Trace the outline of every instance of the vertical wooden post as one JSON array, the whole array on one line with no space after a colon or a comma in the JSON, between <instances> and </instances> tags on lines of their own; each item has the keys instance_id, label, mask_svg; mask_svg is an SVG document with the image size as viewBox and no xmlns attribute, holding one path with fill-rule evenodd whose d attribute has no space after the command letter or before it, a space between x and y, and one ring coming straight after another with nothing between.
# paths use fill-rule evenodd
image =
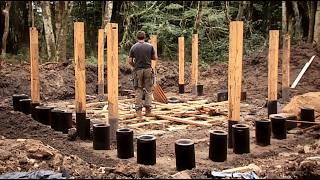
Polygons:
<instances>
[{"instance_id":1,"label":"vertical wooden post","mask_svg":"<svg viewBox=\"0 0 320 180\"><path fill-rule=\"evenodd\" d=\"M101 95L103 98L104 92L104 29L99 29L98 32L98 95Z\"/></svg>"},{"instance_id":2,"label":"vertical wooden post","mask_svg":"<svg viewBox=\"0 0 320 180\"><path fill-rule=\"evenodd\" d=\"M108 23L107 26L107 70L108 92L108 112L109 122L111 130L111 138L113 142L116 138L116 131L118 127L118 120L119 116L118 109L118 69L119 71L118 64L118 24L114 23Z\"/></svg>"},{"instance_id":3,"label":"vertical wooden post","mask_svg":"<svg viewBox=\"0 0 320 180\"><path fill-rule=\"evenodd\" d=\"M179 60L179 83L180 85L184 85L185 82L184 77L185 70L184 68L185 64L184 53L184 37L180 37L178 38L179 52L178 56Z\"/></svg>"},{"instance_id":4,"label":"vertical wooden post","mask_svg":"<svg viewBox=\"0 0 320 180\"><path fill-rule=\"evenodd\" d=\"M289 97L288 95L289 91L290 77L290 55L291 41L290 34L285 34L283 38L283 50L282 67L282 96L283 100L287 101Z\"/></svg>"},{"instance_id":5,"label":"vertical wooden post","mask_svg":"<svg viewBox=\"0 0 320 180\"><path fill-rule=\"evenodd\" d=\"M279 30L270 30L269 33L269 45L268 64L268 101L276 101L277 99L277 94L278 74L278 59L279 39Z\"/></svg>"},{"instance_id":6,"label":"vertical wooden post","mask_svg":"<svg viewBox=\"0 0 320 180\"><path fill-rule=\"evenodd\" d=\"M157 57L157 35L151 35L150 39L151 43L151 44L154 48L156 57ZM151 65L155 72L156 72L156 61L152 61L151 63L153 63Z\"/></svg>"},{"instance_id":7,"label":"vertical wooden post","mask_svg":"<svg viewBox=\"0 0 320 180\"><path fill-rule=\"evenodd\" d=\"M198 34L193 34L192 39L192 69L191 84L193 88L193 92L196 93L197 90L196 89L198 82Z\"/></svg>"},{"instance_id":8,"label":"vertical wooden post","mask_svg":"<svg viewBox=\"0 0 320 180\"><path fill-rule=\"evenodd\" d=\"M229 37L229 52L228 75L228 101L229 105L228 118L228 147L231 148L233 147L233 140L232 125L237 124L240 119L240 107L241 93L242 73L242 69L243 47L243 21L234 21L230 22Z\"/></svg>"},{"instance_id":9,"label":"vertical wooden post","mask_svg":"<svg viewBox=\"0 0 320 180\"><path fill-rule=\"evenodd\" d=\"M39 70L39 57L38 38L38 32L36 28L35 27L31 27L29 30L30 36L30 55L31 73L31 95L32 103L40 103L40 89Z\"/></svg>"},{"instance_id":10,"label":"vertical wooden post","mask_svg":"<svg viewBox=\"0 0 320 180\"><path fill-rule=\"evenodd\" d=\"M228 90L229 112L229 120L234 121L239 121L240 119L240 107L241 93L242 73L242 69L243 47L243 21L234 21L230 23L229 48L229 55L228 78Z\"/></svg>"},{"instance_id":11,"label":"vertical wooden post","mask_svg":"<svg viewBox=\"0 0 320 180\"><path fill-rule=\"evenodd\" d=\"M86 111L86 85L85 64L85 52L84 31L84 23L82 22L75 22L74 25L74 44L75 74L75 98L76 112L79 113L85 113Z\"/></svg>"}]
</instances>

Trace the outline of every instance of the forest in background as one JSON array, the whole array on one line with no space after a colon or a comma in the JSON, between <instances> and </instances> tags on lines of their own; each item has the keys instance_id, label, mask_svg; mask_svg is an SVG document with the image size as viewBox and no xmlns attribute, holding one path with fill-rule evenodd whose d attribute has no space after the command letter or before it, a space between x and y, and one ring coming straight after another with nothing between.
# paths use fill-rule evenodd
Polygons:
<instances>
[{"instance_id":1,"label":"forest in background","mask_svg":"<svg viewBox=\"0 0 320 180\"><path fill-rule=\"evenodd\" d=\"M178 36L185 36L186 60L191 62L191 38L193 33L199 33L199 58L201 63L207 63L219 61L227 61L228 57L229 29L229 21L244 20L244 51L246 56L261 51L268 47L268 31L274 29L279 29L282 35L289 32L292 36L293 43L312 43L319 47L320 41L320 4L315 1L196 1L1 1L0 35L1 43L1 59L5 60L11 57L18 60L29 62L29 27L34 26L39 30L39 48L41 62L62 62L73 59L73 23L77 21L85 22L85 39L86 47L85 52L88 63L97 63L97 45L98 29L104 28L108 22L119 23L119 51L120 60L125 60L131 45L135 43L136 32L143 29L148 35L158 34L158 54L160 59L177 61Z\"/></svg>"}]
</instances>

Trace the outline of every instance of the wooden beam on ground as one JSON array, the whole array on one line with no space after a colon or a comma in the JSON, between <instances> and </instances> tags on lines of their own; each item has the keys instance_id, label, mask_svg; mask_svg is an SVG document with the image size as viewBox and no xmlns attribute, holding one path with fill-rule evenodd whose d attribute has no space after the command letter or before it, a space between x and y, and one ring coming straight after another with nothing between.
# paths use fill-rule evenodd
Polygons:
<instances>
[{"instance_id":1,"label":"wooden beam on ground","mask_svg":"<svg viewBox=\"0 0 320 180\"><path fill-rule=\"evenodd\" d=\"M193 92L196 93L196 87L198 83L198 34L193 34L192 39L192 71L191 80L191 84L193 88Z\"/></svg>"},{"instance_id":2,"label":"wooden beam on ground","mask_svg":"<svg viewBox=\"0 0 320 180\"><path fill-rule=\"evenodd\" d=\"M40 103L40 88L39 69L39 51L38 36L38 32L36 28L35 27L31 27L29 30L30 38L30 55L31 73L31 95L32 103Z\"/></svg>"},{"instance_id":3,"label":"wooden beam on ground","mask_svg":"<svg viewBox=\"0 0 320 180\"><path fill-rule=\"evenodd\" d=\"M288 33L284 35L283 40L283 47L282 72L282 98L286 101L287 101L289 97L288 98L290 79L290 56L291 40L290 33L289 35Z\"/></svg>"},{"instance_id":4,"label":"wooden beam on ground","mask_svg":"<svg viewBox=\"0 0 320 180\"><path fill-rule=\"evenodd\" d=\"M108 23L107 26L107 65L108 97L108 112L109 121L111 132L111 139L114 140L116 139L116 131L118 128L118 121L119 115L118 108L118 77L119 79L118 73L119 69L118 60L118 24L114 23Z\"/></svg>"},{"instance_id":5,"label":"wooden beam on ground","mask_svg":"<svg viewBox=\"0 0 320 180\"><path fill-rule=\"evenodd\" d=\"M228 94L229 110L228 114L229 120L235 121L239 121L240 119L240 105L241 93L242 73L242 69L243 47L243 21L232 21L234 22L230 22L229 49L229 54L228 77Z\"/></svg>"},{"instance_id":6,"label":"wooden beam on ground","mask_svg":"<svg viewBox=\"0 0 320 180\"><path fill-rule=\"evenodd\" d=\"M270 30L269 33L269 45L268 64L268 101L273 101L277 100L277 94L278 74L278 63L279 43L279 30Z\"/></svg>"},{"instance_id":7,"label":"wooden beam on ground","mask_svg":"<svg viewBox=\"0 0 320 180\"><path fill-rule=\"evenodd\" d=\"M205 122L200 122L189 120L188 120L181 118L174 117L165 115L156 115L156 117L161 119L177 122L187 124L198 126L209 126L207 127L211 126L211 125Z\"/></svg>"},{"instance_id":8,"label":"wooden beam on ground","mask_svg":"<svg viewBox=\"0 0 320 180\"><path fill-rule=\"evenodd\" d=\"M151 35L150 40L151 44L153 47L154 48L156 57L157 57L157 35ZM156 72L156 61L152 61L151 63L153 63L151 65L155 72Z\"/></svg>"},{"instance_id":9,"label":"wooden beam on ground","mask_svg":"<svg viewBox=\"0 0 320 180\"><path fill-rule=\"evenodd\" d=\"M184 37L179 37L178 40L179 51L177 52L179 52L178 56L179 62L179 84L183 84L185 83L184 76L185 72L184 72L185 70L184 65L185 67L185 63L184 54L185 56L184 47Z\"/></svg>"},{"instance_id":10,"label":"wooden beam on ground","mask_svg":"<svg viewBox=\"0 0 320 180\"><path fill-rule=\"evenodd\" d=\"M104 95L104 29L99 29L98 32L98 95Z\"/></svg>"},{"instance_id":11,"label":"wooden beam on ground","mask_svg":"<svg viewBox=\"0 0 320 180\"><path fill-rule=\"evenodd\" d=\"M153 124L163 125L164 124L169 122L171 121L163 120L155 120L151 121L139 123L127 125L128 127L133 128L138 128L142 126Z\"/></svg>"},{"instance_id":12,"label":"wooden beam on ground","mask_svg":"<svg viewBox=\"0 0 320 180\"><path fill-rule=\"evenodd\" d=\"M75 70L75 98L76 112L79 113L85 113L86 109L86 89L85 60L85 51L84 30L84 23L82 22L75 22L74 25L74 50Z\"/></svg>"}]
</instances>

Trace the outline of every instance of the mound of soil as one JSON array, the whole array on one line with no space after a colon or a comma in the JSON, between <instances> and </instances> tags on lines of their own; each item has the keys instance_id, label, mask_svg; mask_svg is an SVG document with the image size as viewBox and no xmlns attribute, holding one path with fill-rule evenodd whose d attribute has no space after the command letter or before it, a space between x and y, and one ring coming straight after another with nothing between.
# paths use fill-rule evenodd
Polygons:
<instances>
[{"instance_id":1,"label":"mound of soil","mask_svg":"<svg viewBox=\"0 0 320 180\"><path fill-rule=\"evenodd\" d=\"M62 64L49 63L40 66L40 86L41 98L45 100L66 99L74 99L74 68L72 64ZM268 75L267 65L268 49L245 59L243 63L243 83L242 85L243 91L247 91L247 98L249 102L262 104L267 96L267 73ZM2 67L0 73L0 96L10 96L17 93L21 93L30 94L30 64L9 64L2 61ZM228 67L227 63L215 63L208 65L200 65L199 70L199 83L204 85L204 92L205 96L216 99L216 92L227 89L227 81ZM157 83L161 85L166 92L178 92L178 63L170 61L162 61L160 60L157 67ZM298 85L295 89L290 89L290 97L312 91L320 90L320 67L319 58L317 55L313 62L300 81ZM304 65L312 56L317 54L311 45L305 44L294 46L291 51L290 72L291 72L290 82L293 82ZM86 65L86 86L87 94L92 95L96 94L97 88L97 65ZM133 89L132 74L131 69L121 63L119 70L119 85L121 89ZM191 77L191 63L187 62L185 68L185 75L186 91L189 92L193 89L189 85ZM281 63L282 53L280 50L279 59L279 74L278 79L279 99L281 96ZM107 79L107 70L105 67L105 75Z\"/></svg>"}]
</instances>

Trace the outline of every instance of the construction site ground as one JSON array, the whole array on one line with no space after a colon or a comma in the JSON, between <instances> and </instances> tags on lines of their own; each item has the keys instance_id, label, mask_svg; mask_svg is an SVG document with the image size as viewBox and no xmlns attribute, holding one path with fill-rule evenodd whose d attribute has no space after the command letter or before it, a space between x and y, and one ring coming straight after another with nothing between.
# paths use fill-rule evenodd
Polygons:
<instances>
[{"instance_id":1,"label":"construction site ground","mask_svg":"<svg viewBox=\"0 0 320 180\"><path fill-rule=\"evenodd\" d=\"M209 141L209 131L217 129L227 130L228 101L216 102L216 93L227 88L227 78L228 68L227 63L218 63L200 66L200 83L204 85L204 96L199 97L192 95L190 86L186 85L186 94L178 95L178 63L165 61L159 62L158 69L158 82L164 89L168 98L183 101L178 103L173 102L166 105L153 102L154 112L157 116L140 120L134 117L133 103L134 99L127 96L119 96L120 117L119 126L133 128L135 137L142 134L154 134L157 138L157 164L153 166L144 166L136 164L136 157L126 160L121 160L116 157L116 146L112 145L111 150L103 151L97 151L92 149L92 141L84 140L69 141L67 135L53 130L49 127L32 120L31 116L18 112L13 111L11 98L12 94L23 93L30 94L30 66L26 63L22 64L1 62L0 79L0 174L8 172L21 171L29 171L37 169L48 169L65 172L72 178L171 178L176 177L175 163L174 142L181 138L190 138L195 142L196 162L196 168L185 172L192 178L210 178L211 171L217 171L254 164L258 166L257 175L262 178L297 178L320 177L320 129L311 130L301 134L297 134L297 129L289 131L287 139L283 140L271 139L271 146L263 147L255 145L254 120L268 117L265 106L267 93L267 50L243 59L243 90L247 92L247 100L241 102L241 122L250 125L250 153L241 155L233 154L232 149L228 149L228 160L221 163L213 162L208 159ZM41 97L43 103L64 109L73 110L74 98L74 70L71 63L58 64L52 63L42 65L40 69ZM92 122L105 121L107 116L106 102L99 102L96 92L97 76L97 67L89 64L86 69L87 95L87 113ZM290 97L306 93L320 91L320 70L319 56L317 56L295 89L290 89ZM294 80L306 62L314 55L318 55L309 44L292 47L291 70L291 82ZM121 65L119 75L120 90L132 90L131 73L129 69ZM280 109L287 104L281 100L281 70L278 83ZM186 83L189 83L191 67L187 62L186 67ZM206 108L217 111L212 116L202 110ZM176 122L176 118L186 120L194 124Z\"/></svg>"}]
</instances>

